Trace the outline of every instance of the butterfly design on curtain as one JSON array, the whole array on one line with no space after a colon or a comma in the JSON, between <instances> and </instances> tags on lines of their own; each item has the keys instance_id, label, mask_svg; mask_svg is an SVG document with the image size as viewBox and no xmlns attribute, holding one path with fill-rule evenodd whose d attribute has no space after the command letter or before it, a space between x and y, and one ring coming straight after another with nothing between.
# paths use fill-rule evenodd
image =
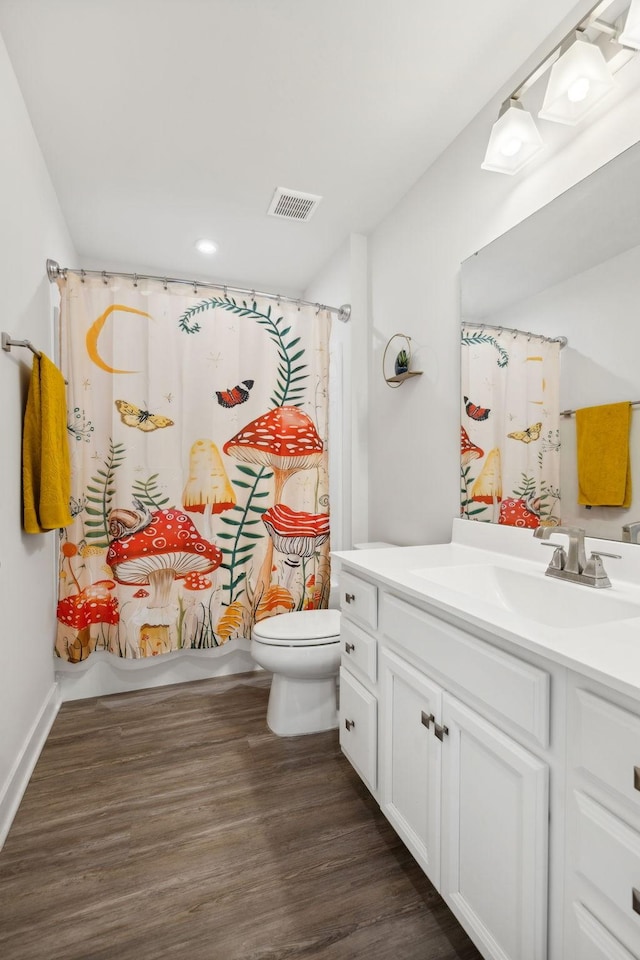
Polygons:
<instances>
[{"instance_id":1,"label":"butterfly design on curtain","mask_svg":"<svg viewBox=\"0 0 640 960\"><path fill-rule=\"evenodd\" d=\"M538 422L533 424L522 431L515 431L507 434L508 438L519 440L527 444L531 442L539 439L542 428L542 422Z\"/></svg>"},{"instance_id":2,"label":"butterfly design on curtain","mask_svg":"<svg viewBox=\"0 0 640 960\"><path fill-rule=\"evenodd\" d=\"M478 406L471 402L467 396L464 396L465 409L468 416L472 419L478 421L485 421L489 416L490 412L490 408L486 408Z\"/></svg>"},{"instance_id":3,"label":"butterfly design on curtain","mask_svg":"<svg viewBox=\"0 0 640 960\"><path fill-rule=\"evenodd\" d=\"M245 402L249 397L249 392L254 384L254 380L244 380L241 385L237 385L230 390L224 391L216 391L216 396L219 404L226 408L232 408L237 405Z\"/></svg>"},{"instance_id":4,"label":"butterfly design on curtain","mask_svg":"<svg viewBox=\"0 0 640 960\"><path fill-rule=\"evenodd\" d=\"M145 432L149 432L161 428L172 426L175 423L169 418L151 413L147 410L140 409L135 405L123 400L115 400L115 405L120 415L122 423L130 427L137 428Z\"/></svg>"}]
</instances>

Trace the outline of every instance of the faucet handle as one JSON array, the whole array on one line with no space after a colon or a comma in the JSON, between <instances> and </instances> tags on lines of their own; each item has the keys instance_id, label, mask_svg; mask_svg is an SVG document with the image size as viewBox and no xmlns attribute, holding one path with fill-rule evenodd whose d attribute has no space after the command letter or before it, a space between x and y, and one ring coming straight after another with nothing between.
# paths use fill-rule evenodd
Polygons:
<instances>
[{"instance_id":1,"label":"faucet handle","mask_svg":"<svg viewBox=\"0 0 640 960\"><path fill-rule=\"evenodd\" d=\"M566 563L567 555L563 546L553 542L544 542L540 545L554 549L554 553L547 569L564 570Z\"/></svg>"},{"instance_id":2,"label":"faucet handle","mask_svg":"<svg viewBox=\"0 0 640 960\"><path fill-rule=\"evenodd\" d=\"M585 578L589 579L592 586L597 587L610 587L611 583L607 575L601 557L621 558L621 555L608 553L599 551L595 551L591 555L585 566L583 573Z\"/></svg>"}]
</instances>

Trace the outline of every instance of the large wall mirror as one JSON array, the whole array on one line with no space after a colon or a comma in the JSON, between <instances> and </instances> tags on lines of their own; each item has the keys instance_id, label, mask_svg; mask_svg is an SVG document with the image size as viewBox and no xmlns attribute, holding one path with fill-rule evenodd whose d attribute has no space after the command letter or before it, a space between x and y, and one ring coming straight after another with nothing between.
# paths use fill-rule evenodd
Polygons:
<instances>
[{"instance_id":1,"label":"large wall mirror","mask_svg":"<svg viewBox=\"0 0 640 960\"><path fill-rule=\"evenodd\" d=\"M461 322L476 323L501 329L513 328L548 338L567 337L567 346L560 352L560 409L564 411L626 401L639 403L631 408L630 453L633 494L630 508L578 505L575 415L560 417L560 455L561 523L583 526L591 536L623 540L623 525L640 520L640 143L633 146L464 262L462 266Z\"/></svg>"}]
</instances>

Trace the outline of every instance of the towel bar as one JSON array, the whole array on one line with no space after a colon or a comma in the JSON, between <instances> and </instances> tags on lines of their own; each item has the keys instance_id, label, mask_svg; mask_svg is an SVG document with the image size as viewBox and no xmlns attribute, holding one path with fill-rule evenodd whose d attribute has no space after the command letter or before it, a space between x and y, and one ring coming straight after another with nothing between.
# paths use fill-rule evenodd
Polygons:
<instances>
[{"instance_id":1,"label":"towel bar","mask_svg":"<svg viewBox=\"0 0 640 960\"><path fill-rule=\"evenodd\" d=\"M6 352L10 352L13 346L22 347L30 350L36 357L41 357L41 351L40 353L28 339L22 340L13 339L8 333L3 331L1 334L1 348ZM68 381L65 379L65 384L68 385Z\"/></svg>"}]
</instances>

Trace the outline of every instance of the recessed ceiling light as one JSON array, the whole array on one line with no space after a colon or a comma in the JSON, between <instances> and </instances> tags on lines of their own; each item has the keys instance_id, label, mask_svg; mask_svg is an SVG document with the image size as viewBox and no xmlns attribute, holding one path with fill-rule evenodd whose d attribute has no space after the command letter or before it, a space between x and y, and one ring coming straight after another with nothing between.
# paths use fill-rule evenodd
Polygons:
<instances>
[{"instance_id":1,"label":"recessed ceiling light","mask_svg":"<svg viewBox=\"0 0 640 960\"><path fill-rule=\"evenodd\" d=\"M208 239L201 239L196 242L195 246L198 251L203 254L208 255L212 255L216 253L218 248L216 244L212 241Z\"/></svg>"}]
</instances>

